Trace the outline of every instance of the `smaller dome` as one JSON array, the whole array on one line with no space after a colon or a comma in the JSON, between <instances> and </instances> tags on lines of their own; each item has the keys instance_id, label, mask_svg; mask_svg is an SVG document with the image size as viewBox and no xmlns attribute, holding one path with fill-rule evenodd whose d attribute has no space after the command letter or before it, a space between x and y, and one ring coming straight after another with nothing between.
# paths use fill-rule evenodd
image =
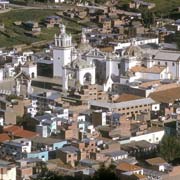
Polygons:
<instances>
[{"instance_id":1,"label":"smaller dome","mask_svg":"<svg viewBox=\"0 0 180 180\"><path fill-rule=\"evenodd\" d=\"M78 58L71 63L71 67L76 68L82 69L85 68L92 67L92 65L90 64L85 60Z\"/></svg>"},{"instance_id":2,"label":"smaller dome","mask_svg":"<svg viewBox=\"0 0 180 180\"><path fill-rule=\"evenodd\" d=\"M138 57L142 57L143 53L143 51L140 47L135 45L130 45L132 46L129 46L126 50L124 54L126 56L134 57L134 56Z\"/></svg>"},{"instance_id":3,"label":"smaller dome","mask_svg":"<svg viewBox=\"0 0 180 180\"><path fill-rule=\"evenodd\" d=\"M77 48L78 48L79 51L84 52L91 50L92 48L89 43L80 43Z\"/></svg>"},{"instance_id":4,"label":"smaller dome","mask_svg":"<svg viewBox=\"0 0 180 180\"><path fill-rule=\"evenodd\" d=\"M85 32L82 30L81 37L81 41L78 46L78 50L82 52L84 52L88 51L92 49L91 45L90 45L88 40L87 40Z\"/></svg>"}]
</instances>

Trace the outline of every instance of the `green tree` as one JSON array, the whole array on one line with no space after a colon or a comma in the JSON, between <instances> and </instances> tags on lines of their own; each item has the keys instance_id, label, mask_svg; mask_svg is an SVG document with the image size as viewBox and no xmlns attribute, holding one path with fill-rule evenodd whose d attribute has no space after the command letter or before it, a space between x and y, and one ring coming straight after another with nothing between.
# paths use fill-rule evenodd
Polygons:
<instances>
[{"instance_id":1,"label":"green tree","mask_svg":"<svg viewBox=\"0 0 180 180\"><path fill-rule=\"evenodd\" d=\"M58 173L57 172L49 171L41 171L43 172L39 174L37 178L39 180L112 180L110 179L115 180L121 180L116 176L115 171L115 166L113 165L108 166L110 167L104 167L106 166L102 165L99 170L96 171L93 177L87 176L88 177L80 176L76 177L70 176L64 176L58 175Z\"/></svg>"},{"instance_id":2,"label":"green tree","mask_svg":"<svg viewBox=\"0 0 180 180\"><path fill-rule=\"evenodd\" d=\"M168 162L180 157L180 141L177 137L173 136L169 136L165 135L160 144L160 154L167 162L168 160Z\"/></svg>"},{"instance_id":3,"label":"green tree","mask_svg":"<svg viewBox=\"0 0 180 180\"><path fill-rule=\"evenodd\" d=\"M114 180L118 180L118 178L115 173L115 166L111 165L109 167L105 167L103 164L100 169L97 171L95 173L92 179L95 180L108 180L112 179Z\"/></svg>"},{"instance_id":4,"label":"green tree","mask_svg":"<svg viewBox=\"0 0 180 180\"><path fill-rule=\"evenodd\" d=\"M178 32L180 31L176 32L175 40L178 48L180 51L180 32Z\"/></svg>"},{"instance_id":5,"label":"green tree","mask_svg":"<svg viewBox=\"0 0 180 180\"><path fill-rule=\"evenodd\" d=\"M144 22L145 27L149 27L154 24L154 15L151 11L144 8L143 7L140 11L142 14L143 24Z\"/></svg>"}]
</instances>

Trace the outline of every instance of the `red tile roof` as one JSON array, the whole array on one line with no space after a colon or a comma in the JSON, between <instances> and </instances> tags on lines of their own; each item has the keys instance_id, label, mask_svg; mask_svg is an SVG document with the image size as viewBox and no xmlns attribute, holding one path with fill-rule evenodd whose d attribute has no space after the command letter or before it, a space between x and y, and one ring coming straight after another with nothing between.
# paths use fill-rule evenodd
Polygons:
<instances>
[{"instance_id":1,"label":"red tile roof","mask_svg":"<svg viewBox=\"0 0 180 180\"><path fill-rule=\"evenodd\" d=\"M24 130L22 127L14 125L12 126L10 126L6 128L4 128L4 132L9 133L11 133L13 136L23 138L30 138L38 136L38 133L27 130Z\"/></svg>"},{"instance_id":2,"label":"red tile roof","mask_svg":"<svg viewBox=\"0 0 180 180\"><path fill-rule=\"evenodd\" d=\"M38 136L38 133L26 130L21 130L17 131L14 135L14 136L24 138L30 138Z\"/></svg>"},{"instance_id":3,"label":"red tile roof","mask_svg":"<svg viewBox=\"0 0 180 180\"><path fill-rule=\"evenodd\" d=\"M3 142L7 140L10 140L10 138L7 134L3 133L1 134L0 135L0 142Z\"/></svg>"},{"instance_id":4,"label":"red tile roof","mask_svg":"<svg viewBox=\"0 0 180 180\"><path fill-rule=\"evenodd\" d=\"M152 165L157 165L166 164L167 162L163 159L160 157L154 157L156 158L147 159L146 162Z\"/></svg>"},{"instance_id":5,"label":"red tile roof","mask_svg":"<svg viewBox=\"0 0 180 180\"><path fill-rule=\"evenodd\" d=\"M135 171L142 170L142 168L136 165L134 165L124 162L120 163L116 168L116 169L127 172L130 171Z\"/></svg>"},{"instance_id":6,"label":"red tile roof","mask_svg":"<svg viewBox=\"0 0 180 180\"><path fill-rule=\"evenodd\" d=\"M115 103L129 101L143 98L144 97L134 95L132 94L122 93L124 94L119 95L119 97L115 100L114 101Z\"/></svg>"},{"instance_id":7,"label":"red tile roof","mask_svg":"<svg viewBox=\"0 0 180 180\"><path fill-rule=\"evenodd\" d=\"M18 131L22 129L22 127L14 125L9 126L4 128L4 132L13 132Z\"/></svg>"},{"instance_id":8,"label":"red tile roof","mask_svg":"<svg viewBox=\"0 0 180 180\"><path fill-rule=\"evenodd\" d=\"M158 74L162 72L166 67L167 66L154 66L150 68L145 67L141 66L137 66L139 65L133 67L129 70L133 72L149 73L153 73Z\"/></svg>"},{"instance_id":9,"label":"red tile roof","mask_svg":"<svg viewBox=\"0 0 180 180\"><path fill-rule=\"evenodd\" d=\"M155 92L151 93L149 97L158 102L165 103L173 103L176 99L180 99L180 85L179 87L171 88L166 90L160 91Z\"/></svg>"}]
</instances>

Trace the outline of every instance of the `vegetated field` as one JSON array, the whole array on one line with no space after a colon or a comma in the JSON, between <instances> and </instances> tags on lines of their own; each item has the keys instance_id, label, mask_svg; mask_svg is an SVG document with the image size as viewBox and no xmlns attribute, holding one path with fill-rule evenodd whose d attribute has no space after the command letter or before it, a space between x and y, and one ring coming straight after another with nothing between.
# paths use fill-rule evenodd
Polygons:
<instances>
[{"instance_id":1,"label":"vegetated field","mask_svg":"<svg viewBox=\"0 0 180 180\"><path fill-rule=\"evenodd\" d=\"M56 11L55 10L45 9L16 9L18 10L13 10L6 13L0 14L0 22L5 24L5 32L1 31L0 34L0 47L12 47L13 45L24 44L31 44L31 43L45 40L49 41L54 39L54 34L59 32L59 28L58 27L50 28L47 29L45 26L41 25L44 19L48 16L55 15ZM42 29L41 35L37 37L32 37L25 35L25 31L27 31L21 26L17 26L13 24L16 21L23 21L21 22L30 21L35 21L39 22ZM67 31L73 35L77 34L81 31L81 27L79 24L66 19L67 20L63 20L63 22L67 27Z\"/></svg>"}]
</instances>

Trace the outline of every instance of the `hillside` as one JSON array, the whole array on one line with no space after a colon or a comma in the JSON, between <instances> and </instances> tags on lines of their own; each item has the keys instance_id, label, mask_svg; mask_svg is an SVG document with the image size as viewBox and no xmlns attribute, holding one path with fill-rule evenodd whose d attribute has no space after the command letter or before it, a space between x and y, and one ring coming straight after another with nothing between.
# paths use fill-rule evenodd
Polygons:
<instances>
[{"instance_id":1,"label":"hillside","mask_svg":"<svg viewBox=\"0 0 180 180\"><path fill-rule=\"evenodd\" d=\"M19 9L17 10L13 10L6 13L0 14L0 19L1 23L4 23L5 27L5 31L1 31L0 34L0 47L10 47L14 45L21 44L31 44L31 43L45 40L50 41L48 40L53 40L54 34L58 32L60 28L56 27L48 29L41 25L42 21L48 16L53 15L55 15L56 11L55 10L45 9L39 9L33 10L28 9L28 10ZM25 35L25 30L23 27L14 25L15 20L16 21L23 21L21 22L30 21L35 21L39 22L42 29L42 32L40 36L36 37L32 37ZM81 26L77 23L67 20L63 19L63 22L66 24L68 32L72 33L72 35L79 33L81 30Z\"/></svg>"},{"instance_id":2,"label":"hillside","mask_svg":"<svg viewBox=\"0 0 180 180\"><path fill-rule=\"evenodd\" d=\"M147 2L151 2L156 4L156 7L151 11L154 11L160 14L161 12L162 14L160 15L166 15L172 11L173 10L180 6L180 0L144 0ZM117 0L119 1L119 5L123 5L128 3L132 0Z\"/></svg>"}]
</instances>

